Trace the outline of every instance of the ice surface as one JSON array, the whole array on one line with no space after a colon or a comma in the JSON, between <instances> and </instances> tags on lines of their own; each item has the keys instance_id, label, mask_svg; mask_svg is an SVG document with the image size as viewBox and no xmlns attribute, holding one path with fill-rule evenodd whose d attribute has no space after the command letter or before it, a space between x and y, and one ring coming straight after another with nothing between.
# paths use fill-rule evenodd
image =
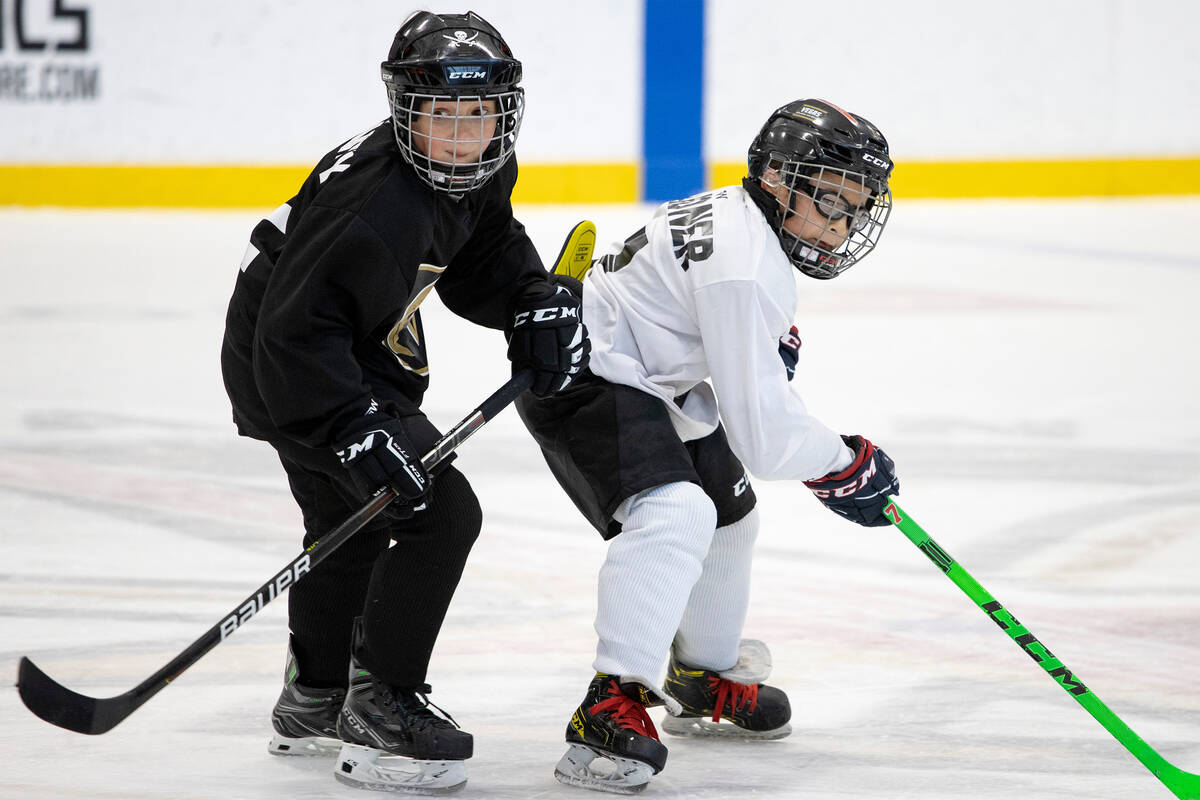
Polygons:
<instances>
[{"instance_id":1,"label":"ice surface","mask_svg":"<svg viewBox=\"0 0 1200 800\"><path fill-rule=\"evenodd\" d=\"M867 434L896 458L907 510L1149 744L1181 768L1200 772L1200 320L1200 200L1060 202L900 202L877 253L833 283L804 281L798 325L804 344L795 383L814 413L836 429ZM24 653L69 687L101 697L128 690L178 653L299 551L299 519L269 447L234 435L217 367L224 308L255 214L6 211L0 213L0 672L13 678ZM747 634L773 647L773 683L788 690L796 713L790 739L752 744L668 739L670 762L643 796L666 798L1155 798L1170 794L894 529L856 529L822 509L799 484L756 482L764 523ZM557 488L511 410L463 447L459 460L486 508L485 526L430 667L433 697L477 737L464 798L590 798L552 779L566 721L590 680L595 575L605 550ZM111 733L91 738L59 730L29 715L12 687L0 691L0 798L260 798L272 800L365 796L334 782L323 764L268 757L269 711L279 688L286 636L284 603L275 603ZM502 337L455 319L431 300L425 310L434 379L426 411L448 428L506 378ZM642 224L645 207L518 209L544 256L553 257L570 223L591 215L604 241L622 239Z\"/></svg>"}]
</instances>

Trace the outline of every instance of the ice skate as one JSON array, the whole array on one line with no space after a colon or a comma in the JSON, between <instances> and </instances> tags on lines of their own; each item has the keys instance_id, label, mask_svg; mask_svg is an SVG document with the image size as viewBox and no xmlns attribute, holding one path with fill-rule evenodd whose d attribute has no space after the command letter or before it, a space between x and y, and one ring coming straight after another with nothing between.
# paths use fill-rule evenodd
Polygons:
<instances>
[{"instance_id":1,"label":"ice skate","mask_svg":"<svg viewBox=\"0 0 1200 800\"><path fill-rule=\"evenodd\" d=\"M700 736L743 739L779 739L790 735L790 705L786 694L780 689L761 683L769 671L769 656L762 642L743 640L742 657L734 669L720 673L684 665L672 653L663 690L682 705L683 714L663 717L662 730L677 736ZM753 659L765 659L765 666L748 671L743 663L748 654Z\"/></svg>"},{"instance_id":2,"label":"ice skate","mask_svg":"<svg viewBox=\"0 0 1200 800\"><path fill-rule=\"evenodd\" d=\"M293 653L289 645L285 671L285 685L273 710L271 719L275 734L269 743L268 750L272 755L293 756L333 756L341 746L336 727L337 719L346 694L343 688L309 688L298 683L299 670Z\"/></svg>"},{"instance_id":3,"label":"ice skate","mask_svg":"<svg viewBox=\"0 0 1200 800\"><path fill-rule=\"evenodd\" d=\"M570 746L555 768L555 776L561 783L610 793L631 794L642 791L653 775L661 771L666 763L667 749L659 740L657 732L645 709L645 700L651 695L641 687L631 685L628 690L622 689L616 676L598 672L590 684L585 698L570 720L566 733L566 741Z\"/></svg>"},{"instance_id":4,"label":"ice skate","mask_svg":"<svg viewBox=\"0 0 1200 800\"><path fill-rule=\"evenodd\" d=\"M435 714L426 696L430 690L428 686L406 689L390 686L375 679L352 658L350 686L337 723L337 731L343 742L334 771L338 781L357 788L424 794L441 794L461 789L467 781L464 760L473 755L473 737L460 729L452 720Z\"/></svg>"}]
</instances>

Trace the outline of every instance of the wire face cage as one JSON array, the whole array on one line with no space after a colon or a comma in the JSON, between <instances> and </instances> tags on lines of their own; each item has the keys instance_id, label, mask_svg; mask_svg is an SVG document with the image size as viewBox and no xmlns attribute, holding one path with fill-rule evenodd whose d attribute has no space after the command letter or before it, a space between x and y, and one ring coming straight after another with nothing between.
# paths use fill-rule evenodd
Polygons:
<instances>
[{"instance_id":1,"label":"wire face cage","mask_svg":"<svg viewBox=\"0 0 1200 800\"><path fill-rule=\"evenodd\" d=\"M763 178L775 191L781 210L776 228L785 252L794 265L805 274L818 279L832 279L866 256L877 244L891 211L891 193L886 183L860 172L796 161L772 162Z\"/></svg>"},{"instance_id":2,"label":"wire face cage","mask_svg":"<svg viewBox=\"0 0 1200 800\"><path fill-rule=\"evenodd\" d=\"M499 93L446 95L399 91L389 86L389 93L395 137L402 156L414 169L420 178L436 190L445 192L456 198L484 185L513 154L524 110L524 91L518 88Z\"/></svg>"}]
</instances>

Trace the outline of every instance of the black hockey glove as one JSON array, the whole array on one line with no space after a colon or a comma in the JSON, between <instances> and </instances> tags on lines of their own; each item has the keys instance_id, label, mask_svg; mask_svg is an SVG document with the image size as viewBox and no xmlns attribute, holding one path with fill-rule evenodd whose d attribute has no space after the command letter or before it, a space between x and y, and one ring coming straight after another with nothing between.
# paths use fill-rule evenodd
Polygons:
<instances>
[{"instance_id":1,"label":"black hockey glove","mask_svg":"<svg viewBox=\"0 0 1200 800\"><path fill-rule=\"evenodd\" d=\"M798 361L799 353L802 343L798 335L798 329L793 325L789 332L780 338L779 345L779 354L783 363L789 382L793 379Z\"/></svg>"},{"instance_id":2,"label":"black hockey glove","mask_svg":"<svg viewBox=\"0 0 1200 800\"><path fill-rule=\"evenodd\" d=\"M508 357L512 362L513 374L527 368L533 370L535 375L532 391L539 396L545 396L565 388L587 364L591 346L581 319L581 304L578 296L562 285L539 285L518 299L514 306L512 321L505 332L508 343Z\"/></svg>"},{"instance_id":3,"label":"black hockey glove","mask_svg":"<svg viewBox=\"0 0 1200 800\"><path fill-rule=\"evenodd\" d=\"M343 433L334 449L362 500L367 500L381 487L388 485L399 495L384 511L389 516L399 519L411 517L429 488L431 480L420 460L420 456L411 443L400 420L387 414L377 412L365 416Z\"/></svg>"},{"instance_id":4,"label":"black hockey glove","mask_svg":"<svg viewBox=\"0 0 1200 800\"><path fill-rule=\"evenodd\" d=\"M819 479L804 482L824 505L836 513L863 526L872 527L887 525L891 523L883 513L888 496L900 493L892 459L868 440L860 436L842 436L843 442L855 452L855 459L845 470Z\"/></svg>"}]
</instances>

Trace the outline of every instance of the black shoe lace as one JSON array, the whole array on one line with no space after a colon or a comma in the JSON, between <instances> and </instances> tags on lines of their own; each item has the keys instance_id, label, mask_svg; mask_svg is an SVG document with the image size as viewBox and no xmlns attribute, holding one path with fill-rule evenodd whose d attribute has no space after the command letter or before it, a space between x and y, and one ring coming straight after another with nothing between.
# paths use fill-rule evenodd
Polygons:
<instances>
[{"instance_id":1,"label":"black shoe lace","mask_svg":"<svg viewBox=\"0 0 1200 800\"><path fill-rule=\"evenodd\" d=\"M423 729L429 726L443 726L448 722L455 728L462 729L451 715L428 699L428 694L432 691L430 686L426 684L414 689L399 689L385 685L381 686L380 698L386 706L396 712L404 713L411 718L415 727ZM442 716L437 716L430 708L440 712Z\"/></svg>"}]
</instances>

